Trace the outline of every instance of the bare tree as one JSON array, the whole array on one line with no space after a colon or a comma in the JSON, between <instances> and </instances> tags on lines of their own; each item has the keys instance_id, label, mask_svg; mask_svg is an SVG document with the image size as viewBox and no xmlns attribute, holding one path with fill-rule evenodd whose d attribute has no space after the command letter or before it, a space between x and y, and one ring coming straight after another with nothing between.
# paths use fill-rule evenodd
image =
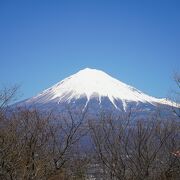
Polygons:
<instances>
[{"instance_id":1,"label":"bare tree","mask_svg":"<svg viewBox=\"0 0 180 180\"><path fill-rule=\"evenodd\" d=\"M100 171L102 171L102 178L104 175L104 179L117 179L121 180L132 179L136 180L153 179L167 179L171 177L173 179L178 179L179 175L179 160L177 156L173 156L172 152L178 148L180 144L179 138L180 134L179 135L180 129L179 124L175 121L157 121L157 119L149 119L146 122L141 120L132 123L127 119L122 119L122 117L117 120L111 117L103 118L98 122L90 124L91 134L93 144L95 149L96 157L97 161L96 162L100 167Z\"/></svg>"},{"instance_id":2,"label":"bare tree","mask_svg":"<svg viewBox=\"0 0 180 180\"><path fill-rule=\"evenodd\" d=\"M84 128L84 121L86 113L85 111L77 113L76 118L73 113L69 110L67 115L65 116L49 113L44 114L35 109L29 109L21 108L15 109L7 114L5 111L8 104L14 97L16 90L16 88L7 91L3 90L0 96L1 99L0 133L0 179L10 180L23 179L32 180L48 179L56 177L56 179L69 179L72 177L76 177L78 171L76 168L72 168L72 162L77 162L78 164L82 164L88 160L76 152L77 148L79 145L80 140L87 132L86 128Z\"/></svg>"},{"instance_id":3,"label":"bare tree","mask_svg":"<svg viewBox=\"0 0 180 180\"><path fill-rule=\"evenodd\" d=\"M74 113L72 113L69 109L68 111L68 115L63 116L60 118L58 117L54 120L57 124L50 127L51 138L51 144L50 153L53 159L54 169L55 173L62 173L62 168L66 167L66 163L71 161L76 146L79 142L83 136L87 135L87 130L84 126L85 117L86 115L86 111L75 113L79 117L75 117Z\"/></svg>"},{"instance_id":4,"label":"bare tree","mask_svg":"<svg viewBox=\"0 0 180 180\"><path fill-rule=\"evenodd\" d=\"M16 100L17 94L17 90L18 92L19 86L17 85L15 85L9 88L5 87L4 88L0 90L0 111L4 110L4 108L6 108L9 103L14 102L12 101Z\"/></svg>"},{"instance_id":5,"label":"bare tree","mask_svg":"<svg viewBox=\"0 0 180 180\"><path fill-rule=\"evenodd\" d=\"M172 106L173 104L173 111L180 119L180 75L179 73L175 73L174 76L174 80L176 84L177 89L176 87L175 91L174 89L172 95L173 97L171 98L173 103Z\"/></svg>"},{"instance_id":6,"label":"bare tree","mask_svg":"<svg viewBox=\"0 0 180 180\"><path fill-rule=\"evenodd\" d=\"M95 149L94 149L97 156L98 161L96 163L100 165L99 170L103 172L101 175L105 179L126 179L126 173L127 167L126 167L124 150L123 146L126 133L130 120L129 115L124 119L120 119L123 117L119 117L116 119L110 116L106 117L102 116L99 122L90 122L90 126L92 141Z\"/></svg>"}]
</instances>

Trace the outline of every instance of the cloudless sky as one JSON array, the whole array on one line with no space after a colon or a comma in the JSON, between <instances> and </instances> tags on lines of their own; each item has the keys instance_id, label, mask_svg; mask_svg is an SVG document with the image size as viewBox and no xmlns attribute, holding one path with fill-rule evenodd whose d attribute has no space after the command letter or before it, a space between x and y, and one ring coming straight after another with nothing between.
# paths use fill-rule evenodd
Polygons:
<instances>
[{"instance_id":1,"label":"cloudless sky","mask_svg":"<svg viewBox=\"0 0 180 180\"><path fill-rule=\"evenodd\" d=\"M161 97L167 96L173 84L172 78L174 71L180 71L180 0L70 0L11 0L0 0L0 85L6 85L21 84L22 99L35 95L39 92L49 87L66 77L86 67L99 69L104 71L116 78L139 89L152 96Z\"/></svg>"}]
</instances>

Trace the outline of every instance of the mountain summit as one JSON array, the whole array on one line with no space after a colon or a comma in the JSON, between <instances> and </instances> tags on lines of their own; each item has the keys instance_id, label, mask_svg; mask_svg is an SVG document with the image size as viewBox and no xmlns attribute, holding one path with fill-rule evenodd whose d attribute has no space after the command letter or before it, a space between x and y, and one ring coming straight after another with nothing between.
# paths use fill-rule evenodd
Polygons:
<instances>
[{"instance_id":1,"label":"mountain summit","mask_svg":"<svg viewBox=\"0 0 180 180\"><path fill-rule=\"evenodd\" d=\"M72 105L75 107L81 106L84 110L87 106L92 109L96 110L101 109L113 109L122 111L126 111L130 106L142 108L143 107L147 108L154 107L161 105L167 106L172 104L164 99L160 99L147 95L139 90L120 81L112 77L106 73L100 70L86 68L86 69L81 70L75 74L68 77L51 87L45 90L36 96L26 100L20 103L21 105L24 104L27 106L35 105L41 108L51 108L62 109L63 106L68 105Z\"/></svg>"}]
</instances>

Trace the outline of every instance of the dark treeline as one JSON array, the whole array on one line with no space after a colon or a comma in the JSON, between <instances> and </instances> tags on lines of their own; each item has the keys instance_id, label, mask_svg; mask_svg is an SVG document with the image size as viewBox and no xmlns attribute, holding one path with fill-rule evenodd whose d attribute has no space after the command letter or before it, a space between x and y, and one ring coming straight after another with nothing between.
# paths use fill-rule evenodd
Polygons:
<instances>
[{"instance_id":1,"label":"dark treeline","mask_svg":"<svg viewBox=\"0 0 180 180\"><path fill-rule=\"evenodd\" d=\"M90 179L117 180L180 180L180 126L178 121L174 121L170 119L166 120L162 120L158 116L150 118L145 121L141 120L137 120L131 125L131 114L116 118L110 115L106 116L102 115L99 119L93 120L86 119L86 112L80 112L75 115L70 110L67 116L60 115L56 117L51 113L45 115L37 110L19 109L7 114L7 104L14 98L17 88L13 88L2 90L0 94L0 179L5 180L69 180L73 179L80 180ZM83 142L88 138L88 144Z\"/></svg>"}]
</instances>

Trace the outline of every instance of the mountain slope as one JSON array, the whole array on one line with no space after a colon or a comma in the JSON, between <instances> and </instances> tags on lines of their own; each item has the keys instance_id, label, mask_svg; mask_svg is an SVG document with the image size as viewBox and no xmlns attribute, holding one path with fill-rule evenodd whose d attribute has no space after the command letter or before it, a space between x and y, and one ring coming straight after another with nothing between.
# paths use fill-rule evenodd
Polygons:
<instances>
[{"instance_id":1,"label":"mountain slope","mask_svg":"<svg viewBox=\"0 0 180 180\"><path fill-rule=\"evenodd\" d=\"M17 105L23 105L30 106L35 105L41 108L53 108L60 109L66 105L72 105L75 107L81 106L84 110L87 106L94 111L101 109L112 109L116 110L125 111L131 106L136 107L143 109L150 109L155 108L160 105L167 106L171 105L171 102L167 101L164 99L160 99L147 95L139 90L120 81L110 76L104 72L99 70L86 68L52 86L36 96L22 102Z\"/></svg>"}]
</instances>

